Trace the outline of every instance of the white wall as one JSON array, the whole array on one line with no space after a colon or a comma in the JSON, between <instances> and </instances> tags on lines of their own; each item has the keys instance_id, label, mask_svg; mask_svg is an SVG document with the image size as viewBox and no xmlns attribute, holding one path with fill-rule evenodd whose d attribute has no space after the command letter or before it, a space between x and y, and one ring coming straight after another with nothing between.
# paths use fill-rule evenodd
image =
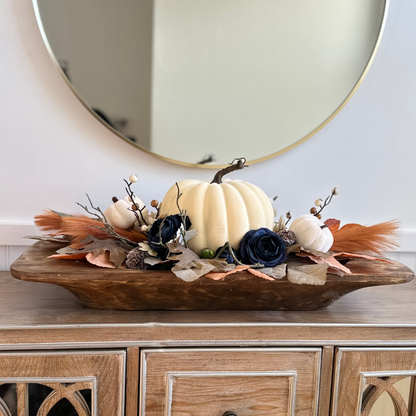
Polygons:
<instances>
[{"instance_id":1,"label":"white wall","mask_svg":"<svg viewBox=\"0 0 416 416\"><path fill-rule=\"evenodd\" d=\"M69 90L51 62L38 30L30 0L5 0L0 3L0 221L0 245L27 245L16 235L12 237L10 225L28 222L44 208L79 213L74 201L85 201L84 193L88 192L97 204L103 207L110 203L113 193L123 197L123 178L134 172L139 175L138 195L148 202L155 197L160 200L174 181L189 178L211 178L215 172L177 166L148 155L117 138L89 114ZM269 195L279 195L277 207L281 213L291 208L294 215L305 213L317 197L325 197L334 185L340 188L340 194L326 211L327 216L335 216L346 222L357 221L367 224L398 217L407 233L403 251L416 252L416 116L416 2L412 0L392 0L384 38L374 64L362 86L340 114L313 138L295 149L271 160L252 166L239 174L241 178L262 186Z\"/></svg>"}]
</instances>

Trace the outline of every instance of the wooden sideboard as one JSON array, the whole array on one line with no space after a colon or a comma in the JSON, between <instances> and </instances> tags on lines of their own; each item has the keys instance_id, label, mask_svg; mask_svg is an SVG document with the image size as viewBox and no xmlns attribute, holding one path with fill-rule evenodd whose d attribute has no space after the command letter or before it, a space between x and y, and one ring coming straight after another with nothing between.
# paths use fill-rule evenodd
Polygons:
<instances>
[{"instance_id":1,"label":"wooden sideboard","mask_svg":"<svg viewBox=\"0 0 416 416\"><path fill-rule=\"evenodd\" d=\"M0 272L0 416L73 416L138 416L234 416L327 416L394 416L415 415L416 341L416 281L403 285L369 288L352 293L326 309L313 312L258 312L254 311L180 312L155 311L139 312L105 311L88 309L79 304L71 294L54 285L24 282L13 279L8 272ZM376 414L374 409L387 394L394 413L386 415L382 407Z\"/></svg>"}]
</instances>

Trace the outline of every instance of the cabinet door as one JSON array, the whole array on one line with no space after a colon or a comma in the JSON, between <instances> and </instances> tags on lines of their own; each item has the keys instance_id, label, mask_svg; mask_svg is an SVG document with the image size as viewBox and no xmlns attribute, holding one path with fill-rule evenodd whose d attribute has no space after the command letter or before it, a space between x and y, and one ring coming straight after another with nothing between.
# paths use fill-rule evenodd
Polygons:
<instances>
[{"instance_id":1,"label":"cabinet door","mask_svg":"<svg viewBox=\"0 0 416 416\"><path fill-rule=\"evenodd\" d=\"M416 348L339 348L336 353L334 377L332 416L408 416L412 411L414 392L414 378L416 374Z\"/></svg>"},{"instance_id":2,"label":"cabinet door","mask_svg":"<svg viewBox=\"0 0 416 416\"><path fill-rule=\"evenodd\" d=\"M124 391L125 351L63 351L58 352L0 353L0 416L73 416L119 416L123 415Z\"/></svg>"},{"instance_id":3,"label":"cabinet door","mask_svg":"<svg viewBox=\"0 0 416 416\"><path fill-rule=\"evenodd\" d=\"M321 349L282 349L276 348L252 349L242 348L240 349L195 349L143 350L142 357L140 412L141 416L221 416L225 414L247 416L311 416L317 414Z\"/></svg>"}]
</instances>

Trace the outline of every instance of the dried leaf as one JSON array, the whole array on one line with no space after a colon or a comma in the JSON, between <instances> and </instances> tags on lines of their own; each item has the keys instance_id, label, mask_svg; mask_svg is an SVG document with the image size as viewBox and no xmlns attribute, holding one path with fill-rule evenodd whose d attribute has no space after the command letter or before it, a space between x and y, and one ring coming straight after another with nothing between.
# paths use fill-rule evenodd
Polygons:
<instances>
[{"instance_id":1,"label":"dried leaf","mask_svg":"<svg viewBox=\"0 0 416 416\"><path fill-rule=\"evenodd\" d=\"M287 277L290 282L296 284L319 285L324 285L326 281L327 277L328 264L304 265L306 264L289 263L287 270Z\"/></svg>"},{"instance_id":2,"label":"dried leaf","mask_svg":"<svg viewBox=\"0 0 416 416\"><path fill-rule=\"evenodd\" d=\"M110 260L110 253L109 251L105 251L104 253L97 256L93 253L89 253L85 256L88 262L97 266L106 268L110 268L114 269L115 268L114 264Z\"/></svg>"},{"instance_id":3,"label":"dried leaf","mask_svg":"<svg viewBox=\"0 0 416 416\"><path fill-rule=\"evenodd\" d=\"M259 271L264 269L253 269L249 268L247 271L253 275L264 279L274 281L275 279L266 274L262 273L262 271Z\"/></svg>"},{"instance_id":4,"label":"dried leaf","mask_svg":"<svg viewBox=\"0 0 416 416\"><path fill-rule=\"evenodd\" d=\"M279 231L286 230L286 221L287 221L285 217L284 216L280 216L279 221L275 223L273 228L273 232L278 233Z\"/></svg>"},{"instance_id":5,"label":"dried leaf","mask_svg":"<svg viewBox=\"0 0 416 416\"><path fill-rule=\"evenodd\" d=\"M295 244L286 248L286 252L287 254L300 252L305 250L298 244Z\"/></svg>"},{"instance_id":6,"label":"dried leaf","mask_svg":"<svg viewBox=\"0 0 416 416\"><path fill-rule=\"evenodd\" d=\"M149 244L146 242L141 242L140 244L139 242L139 247L140 247L142 251L148 252L149 255L155 257L157 257L158 253L150 248Z\"/></svg>"},{"instance_id":7,"label":"dried leaf","mask_svg":"<svg viewBox=\"0 0 416 416\"><path fill-rule=\"evenodd\" d=\"M333 233L336 231L338 231L340 227L340 220L334 219L329 219L325 221L324 224L328 226L329 230Z\"/></svg>"},{"instance_id":8,"label":"dried leaf","mask_svg":"<svg viewBox=\"0 0 416 416\"><path fill-rule=\"evenodd\" d=\"M391 264L393 262L386 259L383 259L371 256L361 254L357 254L342 252L338 253L334 253L333 256L334 257L353 258L362 258L375 261L379 261Z\"/></svg>"},{"instance_id":9,"label":"dried leaf","mask_svg":"<svg viewBox=\"0 0 416 416\"><path fill-rule=\"evenodd\" d=\"M296 244L287 248L287 253L294 253L296 256L301 257L308 258L314 262L318 264L328 264L332 269L337 271L336 275L337 274L343 276L344 273L351 274L351 271L336 260L332 252L324 253L319 251L313 250L307 250L300 246Z\"/></svg>"},{"instance_id":10,"label":"dried leaf","mask_svg":"<svg viewBox=\"0 0 416 416\"><path fill-rule=\"evenodd\" d=\"M171 270L178 277L185 281L189 282L193 281L206 274L212 271L219 272L226 272L235 269L235 265L231 265L226 262L225 259L202 259L192 251L184 247L177 242L172 243L166 243L170 253L167 259L178 261Z\"/></svg>"},{"instance_id":11,"label":"dried leaf","mask_svg":"<svg viewBox=\"0 0 416 416\"><path fill-rule=\"evenodd\" d=\"M50 258L65 259L72 260L76 260L85 259L88 253L82 252L76 252L78 253L68 254L55 254L47 257Z\"/></svg>"},{"instance_id":12,"label":"dried leaf","mask_svg":"<svg viewBox=\"0 0 416 416\"><path fill-rule=\"evenodd\" d=\"M101 240L90 235L87 238L81 241L82 244L86 244L86 246L83 250L89 253L94 253L95 257L96 256L102 255L109 251L109 260L114 264L115 268L120 267L124 262L126 258L127 254L126 250L119 245L118 241L109 239L107 240Z\"/></svg>"},{"instance_id":13,"label":"dried leaf","mask_svg":"<svg viewBox=\"0 0 416 416\"><path fill-rule=\"evenodd\" d=\"M197 229L191 229L193 230L189 230L185 231L184 236L184 238L186 242L193 238L197 235Z\"/></svg>"},{"instance_id":14,"label":"dried leaf","mask_svg":"<svg viewBox=\"0 0 416 416\"><path fill-rule=\"evenodd\" d=\"M246 265L239 265L233 270L229 270L231 271L220 273L222 272L211 272L206 274L205 276L214 280L220 280L225 278L227 276L236 273L246 270L250 268L250 266Z\"/></svg>"},{"instance_id":15,"label":"dried leaf","mask_svg":"<svg viewBox=\"0 0 416 416\"><path fill-rule=\"evenodd\" d=\"M275 279L281 279L286 276L286 270L287 266L286 262L272 268L264 268L260 269L261 273L262 273L271 277Z\"/></svg>"},{"instance_id":16,"label":"dried leaf","mask_svg":"<svg viewBox=\"0 0 416 416\"><path fill-rule=\"evenodd\" d=\"M95 257L102 255L109 251L109 261L113 262L115 269L121 266L125 260L127 253L119 244L117 240L108 239L106 240L100 240L88 234L87 238L80 242L85 246L81 249L75 249L71 247L65 247L58 250L56 255L50 256L50 258L64 258L68 259L81 258L85 258L88 253L93 253Z\"/></svg>"},{"instance_id":17,"label":"dried leaf","mask_svg":"<svg viewBox=\"0 0 416 416\"><path fill-rule=\"evenodd\" d=\"M151 266L153 266L157 265L171 262L171 260L170 259L162 260L156 257L146 257L148 258L144 259L145 264L147 264Z\"/></svg>"},{"instance_id":18,"label":"dried leaf","mask_svg":"<svg viewBox=\"0 0 416 416\"><path fill-rule=\"evenodd\" d=\"M191 265L187 263L187 268L183 268L186 266L179 266L175 265L171 270L177 277L187 282L191 282L198 279L200 277L205 275L214 269L214 266L208 264L208 263L202 262L197 262Z\"/></svg>"},{"instance_id":19,"label":"dried leaf","mask_svg":"<svg viewBox=\"0 0 416 416\"><path fill-rule=\"evenodd\" d=\"M296 253L297 256L302 257L307 257L313 261L318 264L326 264L333 269L346 274L351 274L350 269L340 263L334 258L333 254L327 253L322 253L314 251L307 252L306 250L302 252Z\"/></svg>"}]
</instances>

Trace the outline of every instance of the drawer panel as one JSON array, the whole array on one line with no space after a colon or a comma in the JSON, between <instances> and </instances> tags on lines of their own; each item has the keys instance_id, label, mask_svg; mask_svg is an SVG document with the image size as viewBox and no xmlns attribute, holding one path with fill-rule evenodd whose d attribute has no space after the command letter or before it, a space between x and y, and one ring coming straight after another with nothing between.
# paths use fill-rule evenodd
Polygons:
<instances>
[{"instance_id":1,"label":"drawer panel","mask_svg":"<svg viewBox=\"0 0 416 416\"><path fill-rule=\"evenodd\" d=\"M146 350L142 351L142 362L140 407L142 416L206 416L221 416L228 410L242 416L287 416L292 415L311 416L317 413L321 353L321 349L290 349L272 348L252 349L242 348L240 349L196 349Z\"/></svg>"},{"instance_id":2,"label":"drawer panel","mask_svg":"<svg viewBox=\"0 0 416 416\"><path fill-rule=\"evenodd\" d=\"M336 352L336 357L334 373L333 400L332 416L342 416L346 415L357 416L384 415L394 414L398 416L408 416L414 403L415 391L416 363L416 348L339 348Z\"/></svg>"}]
</instances>

